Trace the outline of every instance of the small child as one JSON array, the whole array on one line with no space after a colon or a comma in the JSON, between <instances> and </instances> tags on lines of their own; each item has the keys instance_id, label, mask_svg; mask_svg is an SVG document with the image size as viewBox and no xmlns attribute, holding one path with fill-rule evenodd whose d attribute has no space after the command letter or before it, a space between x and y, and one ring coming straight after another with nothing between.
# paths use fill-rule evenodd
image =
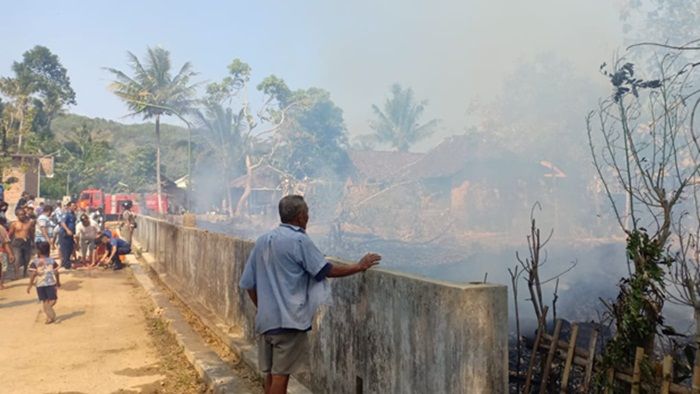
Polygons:
<instances>
[{"instance_id":1,"label":"small child","mask_svg":"<svg viewBox=\"0 0 700 394\"><path fill-rule=\"evenodd\" d=\"M60 279L58 269L59 265L49 256L50 252L50 246L48 242L36 242L37 254L37 258L30 263L29 268L31 275L27 291L29 294L32 286L36 282L37 295L42 304L42 308L47 317L45 323L49 324L54 322L57 317L53 308L57 301L57 288L60 287Z\"/></svg>"}]
</instances>

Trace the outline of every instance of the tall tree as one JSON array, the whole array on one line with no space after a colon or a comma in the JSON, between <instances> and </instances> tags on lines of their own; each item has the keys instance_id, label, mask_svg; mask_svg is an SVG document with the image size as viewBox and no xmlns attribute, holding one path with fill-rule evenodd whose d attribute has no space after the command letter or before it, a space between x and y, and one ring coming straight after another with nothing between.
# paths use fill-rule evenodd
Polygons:
<instances>
[{"instance_id":1,"label":"tall tree","mask_svg":"<svg viewBox=\"0 0 700 394\"><path fill-rule=\"evenodd\" d=\"M644 347L647 354L653 354L657 336L664 324L663 308L668 297L666 272L679 264L681 253L676 252L678 245L683 249L684 234L683 220L688 214L687 200L697 195L694 188L700 169L700 146L693 124L693 113L700 101L692 76L692 68L677 56L664 56L653 79L642 78L632 63L616 63L611 71L601 68L610 81L613 91L611 97L600 101L596 110L588 115L586 122L590 150L594 165L619 225L627 237L628 277L620 279L618 297L606 306L616 328L614 337L606 343L601 364L601 371L627 364L631 365L634 360L630 354L638 347ZM614 388L614 382L607 382L608 386Z\"/></svg>"},{"instance_id":2,"label":"tall tree","mask_svg":"<svg viewBox=\"0 0 700 394\"><path fill-rule=\"evenodd\" d=\"M170 53L161 47L147 49L146 60L142 63L134 53L128 52L128 63L132 73L132 77L115 68L106 68L115 78L109 88L121 99L126 103L133 115L140 115L145 119L155 119L156 150L156 184L158 199L158 212L162 213L161 197L162 193L161 166L160 121L161 116L175 115L181 117L193 107L196 85L191 82L191 78L196 75L190 63L186 62L173 77L171 68Z\"/></svg>"},{"instance_id":3,"label":"tall tree","mask_svg":"<svg viewBox=\"0 0 700 394\"><path fill-rule=\"evenodd\" d=\"M3 137L6 142L9 133L17 139L17 152L21 151L25 137L32 131L50 131L50 123L66 106L76 104L75 95L70 83L66 68L62 65L57 55L53 54L48 48L38 45L23 54L22 62L14 62L12 68L14 76L0 79L0 93L5 96L8 102L3 112Z\"/></svg>"},{"instance_id":4,"label":"tall tree","mask_svg":"<svg viewBox=\"0 0 700 394\"><path fill-rule=\"evenodd\" d=\"M295 91L294 95L301 104L290 113L290 122L283 128L284 144L274 159L279 166L299 179L306 177L333 177L346 174L350 162L347 152L348 138L342 110L331 100L329 92L316 88L311 88L304 90Z\"/></svg>"},{"instance_id":5,"label":"tall tree","mask_svg":"<svg viewBox=\"0 0 700 394\"><path fill-rule=\"evenodd\" d=\"M41 46L35 46L34 48L24 53L22 62L13 64L13 70L16 74L16 78L21 81L23 85L30 86L31 91L37 95L43 105L43 110L51 120L62 111L66 105L72 105L76 104L75 95L70 83L70 79L67 74L67 70L62 65L57 55L53 54L48 48Z\"/></svg>"},{"instance_id":6,"label":"tall tree","mask_svg":"<svg viewBox=\"0 0 700 394\"><path fill-rule=\"evenodd\" d=\"M69 173L72 181L74 190L81 190L91 187L107 188L109 182L108 178L114 166L115 157L109 143L104 135L98 130L90 129L86 124L73 129L65 136L66 140L61 147L62 156L57 169L60 179Z\"/></svg>"},{"instance_id":7,"label":"tall tree","mask_svg":"<svg viewBox=\"0 0 700 394\"><path fill-rule=\"evenodd\" d=\"M375 132L375 137L379 143L388 143L398 151L405 152L409 150L412 145L432 134L438 123L438 119L432 119L423 124L419 124L427 105L427 100L416 101L413 90L409 88L404 89L398 84L394 84L391 88L391 97L386 100L382 108L375 105L371 106L377 119L370 122L370 126Z\"/></svg>"},{"instance_id":8,"label":"tall tree","mask_svg":"<svg viewBox=\"0 0 700 394\"><path fill-rule=\"evenodd\" d=\"M241 215L251 192L253 173L261 165L271 163L281 143L281 138L278 132L287 121L287 113L296 103L296 99L283 80L273 75L267 77L257 86L257 90L264 94L264 104L254 112L249 105L247 88L250 81L251 69L249 65L239 59L234 59L228 67L229 75L219 82L212 83L207 86L207 94L203 102L202 109L196 113L196 118L209 149L218 160L225 179L224 186L229 214ZM230 188L230 182L233 176L239 173L244 168L246 172L248 181L242 195L234 208ZM258 130L259 125L265 125L266 129Z\"/></svg>"},{"instance_id":9,"label":"tall tree","mask_svg":"<svg viewBox=\"0 0 700 394\"><path fill-rule=\"evenodd\" d=\"M211 152L215 156L223 171L226 201L228 214L233 216L233 199L230 185L234 176L240 174L243 156L246 151L244 145L244 139L241 134L241 125L242 111L237 114L229 107L225 108L222 104L214 101L206 104L204 109L196 112L196 121L203 131L203 135Z\"/></svg>"},{"instance_id":10,"label":"tall tree","mask_svg":"<svg viewBox=\"0 0 700 394\"><path fill-rule=\"evenodd\" d=\"M143 146L137 148L125 155L123 162L122 160L120 170L123 175L123 180L121 180L122 186L132 191L141 192L152 192L154 183L157 177L157 171L152 165L156 158L156 150L151 146Z\"/></svg>"}]
</instances>

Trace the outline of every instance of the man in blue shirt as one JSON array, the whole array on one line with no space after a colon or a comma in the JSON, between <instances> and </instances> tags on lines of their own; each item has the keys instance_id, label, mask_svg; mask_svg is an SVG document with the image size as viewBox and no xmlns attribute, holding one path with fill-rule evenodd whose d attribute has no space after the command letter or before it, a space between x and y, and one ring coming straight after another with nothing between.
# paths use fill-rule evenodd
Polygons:
<instances>
[{"instance_id":1,"label":"man in blue shirt","mask_svg":"<svg viewBox=\"0 0 700 394\"><path fill-rule=\"evenodd\" d=\"M61 220L59 232L60 234L59 246L61 259L61 265L66 269L71 269L71 257L73 253L75 241L74 236L76 229L77 218L75 214L76 204L72 201L67 204L66 210Z\"/></svg>"},{"instance_id":2,"label":"man in blue shirt","mask_svg":"<svg viewBox=\"0 0 700 394\"><path fill-rule=\"evenodd\" d=\"M314 294L314 288L324 282L327 277L341 277L363 272L377 264L381 258L378 254L368 253L355 265L340 265L327 262L324 256L309 238L305 231L309 219L308 208L302 196L293 195L282 198L279 203L280 226L258 238L245 266L240 283L241 288L246 289L257 310L255 326L257 333L261 334L258 351L260 368L266 374L265 394L279 394L286 393L289 375L305 368L308 361L308 346L307 332L311 329L313 316L316 308L320 302Z\"/></svg>"},{"instance_id":3,"label":"man in blue shirt","mask_svg":"<svg viewBox=\"0 0 700 394\"><path fill-rule=\"evenodd\" d=\"M105 230L99 237L99 242L102 242L106 247L106 254L97 265L104 263L111 262L114 270L120 270L124 267L121 261L121 256L131 253L131 248L129 243L121 238L115 237L112 234L109 230Z\"/></svg>"}]
</instances>

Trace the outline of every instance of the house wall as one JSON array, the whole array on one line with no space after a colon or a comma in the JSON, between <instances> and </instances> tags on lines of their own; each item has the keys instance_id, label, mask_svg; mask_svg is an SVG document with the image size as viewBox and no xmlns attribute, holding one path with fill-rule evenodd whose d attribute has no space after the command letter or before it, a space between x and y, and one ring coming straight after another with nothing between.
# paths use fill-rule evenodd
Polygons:
<instances>
[{"instance_id":1,"label":"house wall","mask_svg":"<svg viewBox=\"0 0 700 394\"><path fill-rule=\"evenodd\" d=\"M507 290L505 286L489 284L461 284L437 281L376 268L360 275L331 280L333 305L320 308L310 334L311 350L311 375L297 377L315 393L505 393L507 388ZM243 332L249 341L255 341L254 324L255 308L238 285L247 257L253 246L252 242L193 228L184 228L160 220L139 216L135 237L157 260L156 269L176 283L176 287L188 289L190 295L232 327Z\"/></svg>"},{"instance_id":2,"label":"house wall","mask_svg":"<svg viewBox=\"0 0 700 394\"><path fill-rule=\"evenodd\" d=\"M3 171L3 182L7 184L10 179L15 178L16 182L11 183L5 190L4 200L12 207L20 199L22 191L26 191L32 195L37 195L37 188L38 184L37 173L37 163L36 159L22 158L24 159L14 158L11 166Z\"/></svg>"}]
</instances>

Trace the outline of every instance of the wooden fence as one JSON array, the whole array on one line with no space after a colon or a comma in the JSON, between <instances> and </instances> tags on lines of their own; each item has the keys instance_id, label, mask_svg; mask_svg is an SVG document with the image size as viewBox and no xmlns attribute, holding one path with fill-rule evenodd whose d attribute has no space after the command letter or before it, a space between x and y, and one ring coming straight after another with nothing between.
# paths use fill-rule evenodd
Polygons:
<instances>
[{"instance_id":1,"label":"wooden fence","mask_svg":"<svg viewBox=\"0 0 700 394\"><path fill-rule=\"evenodd\" d=\"M544 328L545 311L535 338L525 378L523 393L528 394L532 392L534 384L534 376L539 364L541 372L539 381L539 394L551 392L553 382L551 382L553 365L563 363L563 368L558 389L560 393L586 393L593 392L593 375L598 372L595 364L601 358L595 354L599 334L597 330L592 331L588 344L584 348L576 346L580 329L577 324L572 325L568 341L561 339L563 320L556 320L553 333L549 334ZM656 362L651 363L652 371L659 371L653 387L646 383L642 383L642 364L646 356L643 348L637 348L632 368L621 367L607 370L607 382L621 382L630 387L630 392L634 394L642 392L652 392L666 394L700 394L700 371L694 371L692 387L673 383L673 356L667 355L660 364ZM582 373L579 377L581 381L575 387L571 387L571 381L572 371L574 367L582 368ZM613 385L609 385L603 392L608 393L613 393ZM536 361L540 355L540 363Z\"/></svg>"}]
</instances>

